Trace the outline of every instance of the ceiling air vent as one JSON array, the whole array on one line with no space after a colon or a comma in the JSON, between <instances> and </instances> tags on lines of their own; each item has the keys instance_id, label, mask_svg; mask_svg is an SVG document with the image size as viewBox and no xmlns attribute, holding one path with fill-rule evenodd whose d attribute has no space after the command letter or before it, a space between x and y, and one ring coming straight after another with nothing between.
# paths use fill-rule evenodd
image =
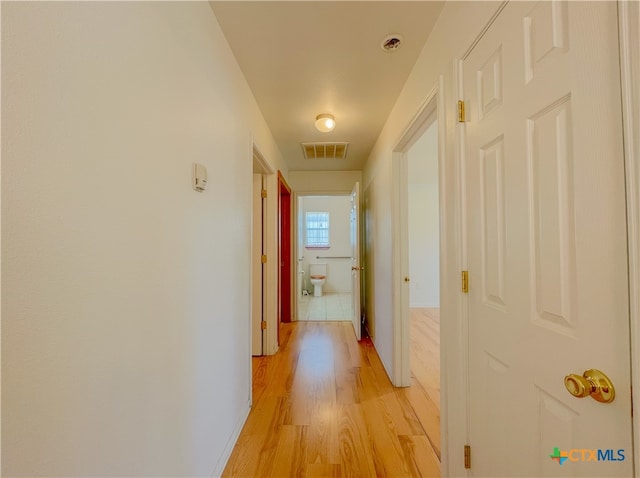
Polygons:
<instances>
[{"instance_id":1,"label":"ceiling air vent","mask_svg":"<svg viewBox=\"0 0 640 478\"><path fill-rule=\"evenodd\" d=\"M305 160L306 159L345 159L346 157L349 143L345 142L331 142L333 143L326 142L321 143L301 143Z\"/></svg>"}]
</instances>

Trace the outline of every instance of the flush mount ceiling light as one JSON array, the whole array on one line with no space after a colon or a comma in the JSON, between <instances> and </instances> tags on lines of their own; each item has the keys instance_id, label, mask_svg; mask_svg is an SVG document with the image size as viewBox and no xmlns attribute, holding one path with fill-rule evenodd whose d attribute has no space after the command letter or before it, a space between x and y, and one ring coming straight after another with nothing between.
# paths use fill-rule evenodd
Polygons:
<instances>
[{"instance_id":1,"label":"flush mount ceiling light","mask_svg":"<svg viewBox=\"0 0 640 478\"><path fill-rule=\"evenodd\" d=\"M321 114L316 117L315 126L319 131L324 132L328 132L332 131L335 127L336 123L333 115L327 114Z\"/></svg>"}]
</instances>

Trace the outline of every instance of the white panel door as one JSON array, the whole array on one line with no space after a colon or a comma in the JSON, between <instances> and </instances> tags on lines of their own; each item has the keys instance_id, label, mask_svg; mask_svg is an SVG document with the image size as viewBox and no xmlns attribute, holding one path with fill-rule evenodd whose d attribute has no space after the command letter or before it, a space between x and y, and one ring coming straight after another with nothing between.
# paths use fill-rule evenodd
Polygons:
<instances>
[{"instance_id":1,"label":"white panel door","mask_svg":"<svg viewBox=\"0 0 640 478\"><path fill-rule=\"evenodd\" d=\"M259 356L263 354L263 335L261 324L263 317L263 265L261 261L261 257L263 248L263 201L261 197L262 185L262 174L253 174L252 204L253 210L252 243L252 323L251 331L252 337L252 356Z\"/></svg>"},{"instance_id":2,"label":"white panel door","mask_svg":"<svg viewBox=\"0 0 640 478\"><path fill-rule=\"evenodd\" d=\"M466 112L464 149L467 244L470 289L468 297L471 474L477 476L631 476L632 464L628 295L623 155L621 127L616 4L612 2L542 2L510 2L463 62L463 88ZM571 396L564 386L564 376L599 368L612 379L616 389L616 400L608 404Z\"/></svg>"},{"instance_id":3,"label":"white panel door","mask_svg":"<svg viewBox=\"0 0 640 478\"><path fill-rule=\"evenodd\" d=\"M352 263L352 319L354 330L357 340L361 340L361 323L360 284L361 267L360 254L360 201L359 182L355 182L351 195L350 230L351 253Z\"/></svg>"}]
</instances>

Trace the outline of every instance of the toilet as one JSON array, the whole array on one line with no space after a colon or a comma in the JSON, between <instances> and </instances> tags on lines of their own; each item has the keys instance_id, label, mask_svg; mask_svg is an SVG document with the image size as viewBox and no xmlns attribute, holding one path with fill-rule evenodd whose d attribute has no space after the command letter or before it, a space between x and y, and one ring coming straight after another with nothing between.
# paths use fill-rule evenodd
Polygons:
<instances>
[{"instance_id":1,"label":"toilet","mask_svg":"<svg viewBox=\"0 0 640 478\"><path fill-rule=\"evenodd\" d=\"M326 272L327 264L310 264L310 278L311 282L314 287L314 296L319 297L323 295L322 287L326 280Z\"/></svg>"}]
</instances>

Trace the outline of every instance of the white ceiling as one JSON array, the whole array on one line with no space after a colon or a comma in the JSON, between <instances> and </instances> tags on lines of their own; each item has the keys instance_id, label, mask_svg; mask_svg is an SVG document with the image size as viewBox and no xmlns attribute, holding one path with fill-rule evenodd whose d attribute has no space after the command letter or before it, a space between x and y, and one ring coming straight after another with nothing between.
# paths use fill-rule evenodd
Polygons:
<instances>
[{"instance_id":1,"label":"white ceiling","mask_svg":"<svg viewBox=\"0 0 640 478\"><path fill-rule=\"evenodd\" d=\"M443 2L429 1L236 1L210 1L214 12L290 170L361 170L443 6ZM350 142L347 159L304 159L300 142ZM314 126L315 116L322 113L334 114L337 125L332 133L319 133ZM382 51L381 42L391 32L403 36L402 47L391 53Z\"/></svg>"}]
</instances>

